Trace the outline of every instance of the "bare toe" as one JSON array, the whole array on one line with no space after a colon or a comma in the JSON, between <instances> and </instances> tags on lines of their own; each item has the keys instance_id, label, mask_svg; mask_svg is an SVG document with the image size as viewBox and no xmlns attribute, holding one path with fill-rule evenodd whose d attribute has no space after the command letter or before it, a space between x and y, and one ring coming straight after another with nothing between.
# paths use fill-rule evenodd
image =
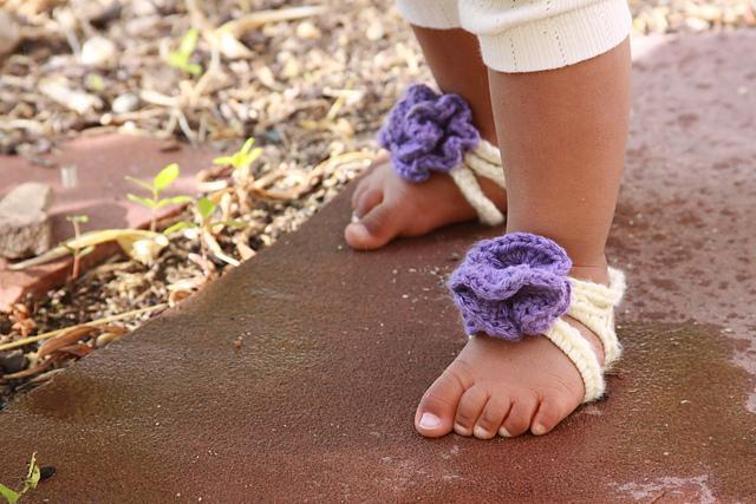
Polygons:
<instances>
[{"instance_id":1,"label":"bare toe","mask_svg":"<svg viewBox=\"0 0 756 504\"><path fill-rule=\"evenodd\" d=\"M538 406L538 402L534 394L527 392L523 392L514 397L512 406L501 426L500 434L506 437L513 437L518 436L526 432L530 429L532 419Z\"/></svg>"},{"instance_id":2,"label":"bare toe","mask_svg":"<svg viewBox=\"0 0 756 504\"><path fill-rule=\"evenodd\" d=\"M485 407L490 395L484 388L477 386L473 386L466 391L462 396L458 405L454 422L454 431L458 434L464 436L468 436L472 435L474 426Z\"/></svg>"},{"instance_id":3,"label":"bare toe","mask_svg":"<svg viewBox=\"0 0 756 504\"><path fill-rule=\"evenodd\" d=\"M382 203L384 195L382 190L378 188L369 188L363 191L362 191L359 197L353 205L355 215L359 218L361 218L367 214L376 206L381 203Z\"/></svg>"},{"instance_id":4,"label":"bare toe","mask_svg":"<svg viewBox=\"0 0 756 504\"><path fill-rule=\"evenodd\" d=\"M552 394L544 397L540 404L532 422L531 431L534 435L542 435L551 431L578 406L577 402L571 399L571 396L567 394Z\"/></svg>"},{"instance_id":5,"label":"bare toe","mask_svg":"<svg viewBox=\"0 0 756 504\"><path fill-rule=\"evenodd\" d=\"M401 215L401 211L395 203L384 201L376 206L357 222L350 223L345 230L345 238L350 247L360 250L371 250L379 248L386 244L399 234L404 224L405 216Z\"/></svg>"},{"instance_id":6,"label":"bare toe","mask_svg":"<svg viewBox=\"0 0 756 504\"><path fill-rule=\"evenodd\" d=\"M476 438L483 439L490 439L496 436L502 423L510 408L511 402L507 395L498 395L490 398L483 411L479 417L473 429L473 433Z\"/></svg>"},{"instance_id":7,"label":"bare toe","mask_svg":"<svg viewBox=\"0 0 756 504\"><path fill-rule=\"evenodd\" d=\"M465 392L466 386L463 378L448 368L429 388L420 402L415 417L416 430L425 437L440 437L451 432L454 418L460 399Z\"/></svg>"}]
</instances>

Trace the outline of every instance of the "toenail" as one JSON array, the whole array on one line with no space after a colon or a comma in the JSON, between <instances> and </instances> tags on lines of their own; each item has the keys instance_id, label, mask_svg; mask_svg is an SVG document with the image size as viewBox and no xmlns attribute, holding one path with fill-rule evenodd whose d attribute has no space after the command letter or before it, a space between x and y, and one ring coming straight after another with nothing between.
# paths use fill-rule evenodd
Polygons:
<instances>
[{"instance_id":1,"label":"toenail","mask_svg":"<svg viewBox=\"0 0 756 504\"><path fill-rule=\"evenodd\" d=\"M476 425L473 432L475 437L478 438L482 439L486 439L490 436L487 430L480 426Z\"/></svg>"},{"instance_id":2,"label":"toenail","mask_svg":"<svg viewBox=\"0 0 756 504\"><path fill-rule=\"evenodd\" d=\"M510 433L503 427L503 426L499 428L499 435L503 437L512 437Z\"/></svg>"},{"instance_id":3,"label":"toenail","mask_svg":"<svg viewBox=\"0 0 756 504\"><path fill-rule=\"evenodd\" d=\"M435 415L431 413L423 413L419 422L419 426L426 429L433 429L439 427L441 424L440 418Z\"/></svg>"},{"instance_id":4,"label":"toenail","mask_svg":"<svg viewBox=\"0 0 756 504\"><path fill-rule=\"evenodd\" d=\"M454 430L456 432L461 435L465 436L469 436L471 433L470 429L469 429L458 423L455 423Z\"/></svg>"},{"instance_id":5,"label":"toenail","mask_svg":"<svg viewBox=\"0 0 756 504\"><path fill-rule=\"evenodd\" d=\"M546 433L546 429L543 425L539 424L536 424L532 426L531 430L532 434L537 435L542 435Z\"/></svg>"},{"instance_id":6,"label":"toenail","mask_svg":"<svg viewBox=\"0 0 756 504\"><path fill-rule=\"evenodd\" d=\"M360 218L356 212L354 212L351 217L351 221L352 223L356 223L360 222Z\"/></svg>"}]
</instances>

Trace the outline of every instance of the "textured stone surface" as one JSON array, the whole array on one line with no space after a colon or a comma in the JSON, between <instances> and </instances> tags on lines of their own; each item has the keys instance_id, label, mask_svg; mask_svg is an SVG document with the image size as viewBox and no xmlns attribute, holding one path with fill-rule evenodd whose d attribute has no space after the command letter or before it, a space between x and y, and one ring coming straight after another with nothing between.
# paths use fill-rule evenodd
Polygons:
<instances>
[{"instance_id":1,"label":"textured stone surface","mask_svg":"<svg viewBox=\"0 0 756 504\"><path fill-rule=\"evenodd\" d=\"M51 244L55 245L73 236L72 226L65 218L70 215L85 214L91 218L83 227L84 231L112 228L137 227L150 221L150 211L127 201L125 194L139 190L123 178L127 175L147 179L154 175L165 165L171 162L179 162L183 174L165 194L168 196L191 193L194 186L193 177L201 169L208 166L214 154L206 149L195 149L185 146L177 150L162 150L163 143L157 140L121 135L105 135L95 137L85 137L69 143L49 159L51 167L33 165L23 158L0 156L0 194L7 193L20 184L32 181L48 184L53 190L53 203L49 211L52 228ZM55 286L63 283L70 274L72 262L68 257L23 271L10 271L5 268L5 262L0 258L0 310L28 294L39 295ZM84 269L116 251L116 246L105 245L83 258L82 265ZM75 166L75 185L71 186L62 184L61 168L65 166ZM175 210L167 207L166 212Z\"/></svg>"},{"instance_id":2,"label":"textured stone surface","mask_svg":"<svg viewBox=\"0 0 756 504\"><path fill-rule=\"evenodd\" d=\"M50 204L52 191L49 185L33 182L27 182L14 188L0 200L0 257L11 259L17 259L40 254L49 250L51 243L51 227L47 213Z\"/></svg>"},{"instance_id":3,"label":"textured stone surface","mask_svg":"<svg viewBox=\"0 0 756 504\"><path fill-rule=\"evenodd\" d=\"M413 411L423 391L464 344L463 333L442 281L471 242L496 232L472 226L458 227L420 239L401 241L377 253L357 253L347 250L340 235L350 216L346 194L296 232L234 271L179 308L156 319L135 334L94 354L12 405L0 417L3 446L0 473L4 481L21 472L32 450L57 473L30 496L29 502L237 502L657 502L749 502L756 493L752 470L756 457L756 419L748 400L754 389L754 284L756 148L752 136L756 107L756 69L744 64L742 48L756 45L756 33L737 33L722 37L696 37L638 50L633 121L626 178L610 249L612 259L627 270L631 289L619 317L626 355L609 381L609 399L581 409L548 436L486 442L451 436L430 442L412 430Z\"/></svg>"}]
</instances>

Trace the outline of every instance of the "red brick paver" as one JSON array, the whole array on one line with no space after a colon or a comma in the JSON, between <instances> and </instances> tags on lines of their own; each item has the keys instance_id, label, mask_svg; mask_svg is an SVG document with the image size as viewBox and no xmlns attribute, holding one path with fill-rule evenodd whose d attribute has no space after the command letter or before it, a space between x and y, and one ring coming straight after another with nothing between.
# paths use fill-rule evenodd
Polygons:
<instances>
[{"instance_id":1,"label":"red brick paver","mask_svg":"<svg viewBox=\"0 0 756 504\"><path fill-rule=\"evenodd\" d=\"M167 163L178 162L182 169L182 176L165 192L166 196L181 194L193 194L195 185L193 177L200 169L208 167L213 155L206 149L193 149L186 146L170 151L160 150L164 143L157 140L125 135L106 135L94 137L84 137L65 145L60 153L51 157L54 167L37 166L19 157L0 156L0 196L19 184L31 180L50 184L53 189L53 205L50 211L53 229L53 245L72 237L72 226L65 218L70 215L87 214L91 221L82 226L84 231L100 229L138 227L150 221L150 211L126 200L127 192L141 193L139 188L124 179L125 175L149 180ZM40 295L51 288L62 284L70 274L72 262L69 257L22 271L11 271L7 269L5 261L0 257L0 310L29 294ZM72 188L64 188L61 184L60 166L76 165L78 184ZM117 250L116 245L100 247L83 261L85 267L103 259ZM172 212L167 207L162 213Z\"/></svg>"},{"instance_id":2,"label":"red brick paver","mask_svg":"<svg viewBox=\"0 0 756 504\"><path fill-rule=\"evenodd\" d=\"M637 65L633 125L627 175L610 252L615 262L627 269L631 288L620 321L626 356L610 381L610 396L606 401L583 408L548 436L484 442L453 436L429 442L413 432L412 417L419 396L464 344L456 313L441 282L470 243L492 231L462 226L421 239L402 241L376 253L354 253L345 248L340 234L350 215L346 194L303 227L203 291L199 296L153 322L120 343L109 346L56 377L52 383L21 398L0 416L3 445L0 476L19 474L32 450L58 472L33 493L30 501L71 502L457 502L747 502L756 494L754 477L756 418L747 403L755 381L746 368L754 363L754 223L756 65L743 59L743 49L756 45L756 32L669 41L646 53Z\"/></svg>"}]
</instances>

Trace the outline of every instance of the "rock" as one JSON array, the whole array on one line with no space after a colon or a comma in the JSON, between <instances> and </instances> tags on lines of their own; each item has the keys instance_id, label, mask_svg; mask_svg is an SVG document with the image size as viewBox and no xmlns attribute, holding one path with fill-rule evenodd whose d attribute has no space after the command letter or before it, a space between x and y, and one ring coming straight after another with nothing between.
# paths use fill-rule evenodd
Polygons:
<instances>
[{"instance_id":1,"label":"rock","mask_svg":"<svg viewBox=\"0 0 756 504\"><path fill-rule=\"evenodd\" d=\"M98 66L111 66L116 55L116 45L110 40L100 36L96 36L87 40L83 45L81 50L80 61L85 65Z\"/></svg>"},{"instance_id":2,"label":"rock","mask_svg":"<svg viewBox=\"0 0 756 504\"><path fill-rule=\"evenodd\" d=\"M5 374L9 374L19 372L26 368L27 358L21 350L15 350L13 351L0 353L0 370Z\"/></svg>"},{"instance_id":3,"label":"rock","mask_svg":"<svg viewBox=\"0 0 756 504\"><path fill-rule=\"evenodd\" d=\"M121 114L131 112L137 109L139 105L139 100L138 96L132 93L126 93L121 95L120 95L113 100L111 107L112 111L117 114Z\"/></svg>"},{"instance_id":4,"label":"rock","mask_svg":"<svg viewBox=\"0 0 756 504\"><path fill-rule=\"evenodd\" d=\"M31 182L17 186L0 201L0 256L10 259L18 259L43 253L50 249L51 242L51 227L46 211L49 207L51 200L51 189L49 185Z\"/></svg>"},{"instance_id":5,"label":"rock","mask_svg":"<svg viewBox=\"0 0 756 504\"><path fill-rule=\"evenodd\" d=\"M20 31L18 23L6 12L0 9L0 58L13 52L13 51L20 41Z\"/></svg>"}]
</instances>

